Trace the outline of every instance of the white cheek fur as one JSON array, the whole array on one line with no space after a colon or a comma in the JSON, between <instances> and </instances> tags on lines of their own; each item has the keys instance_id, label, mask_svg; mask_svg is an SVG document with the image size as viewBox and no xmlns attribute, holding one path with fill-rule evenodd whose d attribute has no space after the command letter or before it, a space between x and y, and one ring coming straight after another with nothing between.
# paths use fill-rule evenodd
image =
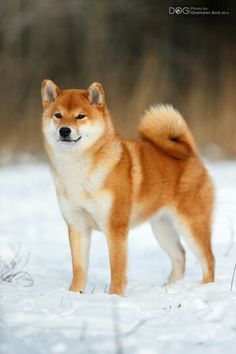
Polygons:
<instances>
[{"instance_id":1,"label":"white cheek fur","mask_svg":"<svg viewBox=\"0 0 236 354\"><path fill-rule=\"evenodd\" d=\"M71 137L72 140L76 140L80 137L82 138L76 143L69 143L71 144L61 142L60 139L59 128L55 123L53 119L48 119L43 125L43 132L46 139L49 144L56 147L68 148L74 147L78 145L81 149L85 149L95 144L97 140L101 137L104 132L105 127L103 122L100 121L96 123L90 124L86 124L76 129L70 126L71 130L72 130Z\"/></svg>"}]
</instances>

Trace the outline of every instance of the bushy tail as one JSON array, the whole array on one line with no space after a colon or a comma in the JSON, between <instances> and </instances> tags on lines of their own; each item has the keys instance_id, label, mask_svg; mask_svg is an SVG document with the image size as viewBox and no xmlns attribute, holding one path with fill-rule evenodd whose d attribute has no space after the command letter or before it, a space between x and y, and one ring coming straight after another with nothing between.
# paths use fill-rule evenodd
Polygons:
<instances>
[{"instance_id":1,"label":"bushy tail","mask_svg":"<svg viewBox=\"0 0 236 354\"><path fill-rule=\"evenodd\" d=\"M140 123L139 128L139 132L142 137L150 141L161 150L161 151L170 156L177 159L185 159L191 156L196 155L196 147L193 138L187 125L185 121L179 112L169 105L156 105L158 106L153 106L147 111L145 113Z\"/></svg>"}]
</instances>

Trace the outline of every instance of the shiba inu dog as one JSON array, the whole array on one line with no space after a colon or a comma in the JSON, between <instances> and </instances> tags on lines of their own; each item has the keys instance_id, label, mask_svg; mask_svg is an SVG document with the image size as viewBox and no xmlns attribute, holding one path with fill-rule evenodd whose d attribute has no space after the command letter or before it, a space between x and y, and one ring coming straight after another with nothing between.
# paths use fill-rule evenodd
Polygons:
<instances>
[{"instance_id":1,"label":"shiba inu dog","mask_svg":"<svg viewBox=\"0 0 236 354\"><path fill-rule=\"evenodd\" d=\"M184 120L178 111L169 106L164 105L152 106L142 117L139 127L140 139L135 141L120 137L115 131L109 112L105 103L105 94L101 84L93 83L87 90L79 89L62 90L52 81L44 80L42 84L42 101L44 109L42 120L44 138L62 214L67 224L72 257L73 275L70 290L81 292L85 290L91 232L94 228L101 231L106 235L109 251L111 278L110 293L124 295L126 283L127 251L127 236L130 228L150 219L154 235L170 258L172 268L169 278L170 283L180 280L183 276L185 268L185 252L179 237L180 233L187 241L200 263L203 274L203 283L214 281L214 258L211 247L211 234L212 212L214 200L214 190L212 182L197 152L193 138Z\"/></svg>"}]
</instances>

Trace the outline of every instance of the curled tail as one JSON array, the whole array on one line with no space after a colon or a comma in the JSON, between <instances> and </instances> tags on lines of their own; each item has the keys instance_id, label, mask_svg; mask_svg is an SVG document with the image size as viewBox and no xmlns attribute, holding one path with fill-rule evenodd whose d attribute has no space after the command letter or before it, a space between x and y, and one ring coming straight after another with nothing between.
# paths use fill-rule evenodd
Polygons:
<instances>
[{"instance_id":1,"label":"curled tail","mask_svg":"<svg viewBox=\"0 0 236 354\"><path fill-rule=\"evenodd\" d=\"M170 156L177 159L185 159L196 154L197 153L195 144L191 133L185 121L179 112L169 105L156 105L158 106L153 106L147 111L145 113L140 123L139 128L139 132L142 137L150 141L161 150L161 151Z\"/></svg>"}]
</instances>

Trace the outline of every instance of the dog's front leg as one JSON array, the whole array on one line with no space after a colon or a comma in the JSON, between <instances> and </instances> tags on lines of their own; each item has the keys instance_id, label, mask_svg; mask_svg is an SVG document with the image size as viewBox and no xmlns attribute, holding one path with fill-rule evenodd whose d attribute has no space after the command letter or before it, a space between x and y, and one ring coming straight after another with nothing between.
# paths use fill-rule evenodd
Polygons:
<instances>
[{"instance_id":1,"label":"dog's front leg","mask_svg":"<svg viewBox=\"0 0 236 354\"><path fill-rule=\"evenodd\" d=\"M91 236L91 230L84 228L79 231L79 230L68 224L68 229L72 260L73 276L70 288L69 289L70 291L79 292L84 292L86 284L89 253Z\"/></svg>"},{"instance_id":2,"label":"dog's front leg","mask_svg":"<svg viewBox=\"0 0 236 354\"><path fill-rule=\"evenodd\" d=\"M124 295L124 293L127 281L126 275L127 263L127 229L128 228L125 226L113 228L108 234L107 237L109 252L110 263L111 277L111 283L109 293L111 294Z\"/></svg>"}]
</instances>

